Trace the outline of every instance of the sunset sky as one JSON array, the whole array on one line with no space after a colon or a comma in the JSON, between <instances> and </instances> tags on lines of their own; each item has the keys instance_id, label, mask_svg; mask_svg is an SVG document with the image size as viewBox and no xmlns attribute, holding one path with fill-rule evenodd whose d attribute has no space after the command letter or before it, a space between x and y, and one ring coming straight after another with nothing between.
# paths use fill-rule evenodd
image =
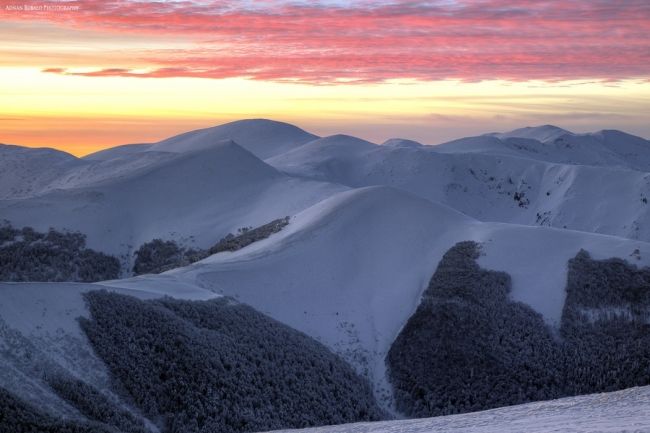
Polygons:
<instances>
[{"instance_id":1,"label":"sunset sky","mask_svg":"<svg viewBox=\"0 0 650 433\"><path fill-rule=\"evenodd\" d=\"M614 128L650 138L650 0L581 0L507 1L501 0L367 1L146 1L110 0L45 1L0 0L0 143L55 147L81 156L101 148L125 143L153 141L181 132L243 118L263 117L290 122L317 134L348 133L378 142L397 136L433 144L457 137L524 126L550 123L579 132Z\"/></svg>"}]
</instances>

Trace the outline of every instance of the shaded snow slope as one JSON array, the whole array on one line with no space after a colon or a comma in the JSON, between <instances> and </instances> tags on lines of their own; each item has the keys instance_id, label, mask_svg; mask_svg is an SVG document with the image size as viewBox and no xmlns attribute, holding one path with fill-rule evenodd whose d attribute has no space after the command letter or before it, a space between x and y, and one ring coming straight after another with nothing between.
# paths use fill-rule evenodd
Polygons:
<instances>
[{"instance_id":1,"label":"shaded snow slope","mask_svg":"<svg viewBox=\"0 0 650 433\"><path fill-rule=\"evenodd\" d=\"M148 150L155 151L178 152L192 151L211 146L214 142L227 139L233 140L260 158L265 159L291 150L317 138L318 137L290 124L264 119L246 119L204 129L187 132L161 141L152 145Z\"/></svg>"},{"instance_id":2,"label":"shaded snow slope","mask_svg":"<svg viewBox=\"0 0 650 433\"><path fill-rule=\"evenodd\" d=\"M138 171L173 158L175 154L167 152L123 152L118 148L108 149L104 155L100 155L96 158L80 159L66 153L50 149L34 149L18 146L4 146L0 147L0 194L0 199L31 198L56 190L79 188L88 186L107 181L113 181Z\"/></svg>"},{"instance_id":3,"label":"shaded snow slope","mask_svg":"<svg viewBox=\"0 0 650 433\"><path fill-rule=\"evenodd\" d=\"M290 174L317 179L330 179L336 183L351 184L348 180L355 175L354 171L358 168L355 163L361 163L368 153L376 150L379 146L370 142L348 135L338 134L317 139L289 152L267 159L268 163Z\"/></svg>"},{"instance_id":4,"label":"shaded snow slope","mask_svg":"<svg viewBox=\"0 0 650 433\"><path fill-rule=\"evenodd\" d=\"M98 151L82 157L82 159L92 161L100 161L112 159L145 151L153 144L145 143L139 143L137 144L131 144L121 145Z\"/></svg>"},{"instance_id":5,"label":"shaded snow slope","mask_svg":"<svg viewBox=\"0 0 650 433\"><path fill-rule=\"evenodd\" d=\"M28 225L44 231L51 226L61 229L78 230L87 235L88 247L115 255L128 253L154 238L175 239L186 244L206 248L227 233L244 226L258 226L274 219L294 214L343 188L315 182L291 178L277 171L232 141L223 141L200 151L179 154L157 153L161 157L156 163L132 170L123 176L85 187L60 190L29 199L0 201L0 213L16 227Z\"/></svg>"},{"instance_id":6,"label":"shaded snow slope","mask_svg":"<svg viewBox=\"0 0 650 433\"><path fill-rule=\"evenodd\" d=\"M74 156L64 152L48 148L30 148L19 146L0 144L0 199L15 197L25 197L33 195L45 188L52 182L62 175L83 164Z\"/></svg>"},{"instance_id":7,"label":"shaded snow slope","mask_svg":"<svg viewBox=\"0 0 650 433\"><path fill-rule=\"evenodd\" d=\"M217 254L193 265L163 274L234 297L275 318L320 340L339 353L373 381L377 395L386 402L389 398L385 378L384 358L396 335L415 309L442 255L458 241L475 240L482 244L483 256L478 260L482 267L511 273L513 283L511 298L526 303L542 314L548 323L558 325L564 302L568 260L584 247L596 258L618 257L627 258L639 248L640 264L650 263L650 244L612 237L540 227L531 227L479 222L463 215L452 209L391 188L369 187L340 193L298 214L284 230L237 252Z\"/></svg>"},{"instance_id":8,"label":"shaded snow slope","mask_svg":"<svg viewBox=\"0 0 650 433\"><path fill-rule=\"evenodd\" d=\"M447 433L486 433L491 432L514 433L524 432L533 433L563 432L586 433L609 433L642 432L650 431L650 417L647 412L650 405L650 387L639 387L621 391L566 398L507 407L480 412L423 419L351 424L299 430L284 430L295 433L428 433L432 432Z\"/></svg>"}]
</instances>

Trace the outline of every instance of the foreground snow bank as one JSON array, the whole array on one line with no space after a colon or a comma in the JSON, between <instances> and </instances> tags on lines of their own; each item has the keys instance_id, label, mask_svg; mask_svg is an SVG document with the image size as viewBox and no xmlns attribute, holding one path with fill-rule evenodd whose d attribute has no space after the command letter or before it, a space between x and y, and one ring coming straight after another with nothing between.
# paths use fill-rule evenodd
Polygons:
<instances>
[{"instance_id":1,"label":"foreground snow bank","mask_svg":"<svg viewBox=\"0 0 650 433\"><path fill-rule=\"evenodd\" d=\"M626 389L622 391L567 398L507 407L480 412L423 419L351 424L299 430L293 432L312 433L406 433L452 432L475 433L498 432L502 433L517 432L569 432L579 433L646 432L650 431L650 386Z\"/></svg>"}]
</instances>

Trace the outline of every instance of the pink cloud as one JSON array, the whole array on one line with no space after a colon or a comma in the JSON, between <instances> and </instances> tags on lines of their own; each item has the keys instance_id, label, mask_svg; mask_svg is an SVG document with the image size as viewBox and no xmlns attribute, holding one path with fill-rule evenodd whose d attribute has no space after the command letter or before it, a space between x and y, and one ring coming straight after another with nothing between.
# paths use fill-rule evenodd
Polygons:
<instances>
[{"instance_id":1,"label":"pink cloud","mask_svg":"<svg viewBox=\"0 0 650 433\"><path fill-rule=\"evenodd\" d=\"M487 79L538 80L649 78L650 74L650 2L643 0L550 0L537 2L494 0L444 2L438 1L351 2L350 7L333 7L316 3L300 4L275 1L256 2L256 9L245 9L236 1L169 2L77 0L64 3L79 8L73 12L15 12L3 10L0 20L47 20L63 26L102 29L122 34L131 32L158 35L189 35L197 42L196 48L183 50L152 50L139 60L150 64L150 72L136 73L128 64L128 46L125 47L125 64L115 68L79 73L52 67L46 72L102 76L170 77L179 76L214 78L243 77L264 80L295 80L314 83L326 83L342 79L353 79L358 82L376 82L397 78L412 78L424 80L457 79L472 81ZM1 9L9 2L0 1Z\"/></svg>"}]
</instances>

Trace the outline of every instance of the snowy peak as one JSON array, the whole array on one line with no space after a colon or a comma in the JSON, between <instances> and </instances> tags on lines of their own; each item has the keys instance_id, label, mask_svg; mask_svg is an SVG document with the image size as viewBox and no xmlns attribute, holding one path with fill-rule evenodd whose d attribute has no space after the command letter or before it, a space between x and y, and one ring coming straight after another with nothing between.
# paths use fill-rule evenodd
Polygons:
<instances>
[{"instance_id":1,"label":"snowy peak","mask_svg":"<svg viewBox=\"0 0 650 433\"><path fill-rule=\"evenodd\" d=\"M650 152L650 141L640 137L617 130L601 130L587 135L592 137L597 140L602 142L606 147L621 154L639 152Z\"/></svg>"},{"instance_id":2,"label":"snowy peak","mask_svg":"<svg viewBox=\"0 0 650 433\"><path fill-rule=\"evenodd\" d=\"M368 141L355 137L343 134L337 134L314 140L294 150L267 160L273 165L282 165L286 162L293 164L298 164L307 163L311 160L338 159L346 159L352 157L357 157L371 151L379 148L379 146Z\"/></svg>"},{"instance_id":3,"label":"snowy peak","mask_svg":"<svg viewBox=\"0 0 650 433\"><path fill-rule=\"evenodd\" d=\"M418 148L424 146L423 144L413 140L398 138L391 138L382 143L382 146L401 148Z\"/></svg>"},{"instance_id":4,"label":"snowy peak","mask_svg":"<svg viewBox=\"0 0 650 433\"><path fill-rule=\"evenodd\" d=\"M489 134L499 138L524 138L537 140L541 142L545 142L552 141L564 135L573 135L573 133L553 125L543 125L541 126L520 128L504 133Z\"/></svg>"},{"instance_id":5,"label":"snowy peak","mask_svg":"<svg viewBox=\"0 0 650 433\"><path fill-rule=\"evenodd\" d=\"M317 139L318 137L290 124L264 119L246 119L204 129L187 132L161 141L151 146L148 150L181 153L209 147L214 143L226 139L233 140L260 158L264 159L287 152L308 142Z\"/></svg>"},{"instance_id":6,"label":"snowy peak","mask_svg":"<svg viewBox=\"0 0 650 433\"><path fill-rule=\"evenodd\" d=\"M2 161L9 161L10 158L16 158L20 157L27 158L45 158L54 163L75 160L78 158L66 152L51 148L43 147L39 148L35 148L16 145L4 144L0 143L0 156L2 156Z\"/></svg>"},{"instance_id":7,"label":"snowy peak","mask_svg":"<svg viewBox=\"0 0 650 433\"><path fill-rule=\"evenodd\" d=\"M327 147L332 148L338 148L340 147L352 150L369 150L375 148L377 145L368 141L352 136L344 134L336 134L314 140L308 143L308 148L315 148L319 147L323 148Z\"/></svg>"},{"instance_id":8,"label":"snowy peak","mask_svg":"<svg viewBox=\"0 0 650 433\"><path fill-rule=\"evenodd\" d=\"M464 138L441 144L434 147L436 151L444 153L477 153L504 156L510 156L554 163L573 165L581 165L628 169L646 172L650 171L650 141L615 130L605 130L593 133L577 134L549 125L539 127L528 127L505 133L496 133Z\"/></svg>"}]
</instances>

